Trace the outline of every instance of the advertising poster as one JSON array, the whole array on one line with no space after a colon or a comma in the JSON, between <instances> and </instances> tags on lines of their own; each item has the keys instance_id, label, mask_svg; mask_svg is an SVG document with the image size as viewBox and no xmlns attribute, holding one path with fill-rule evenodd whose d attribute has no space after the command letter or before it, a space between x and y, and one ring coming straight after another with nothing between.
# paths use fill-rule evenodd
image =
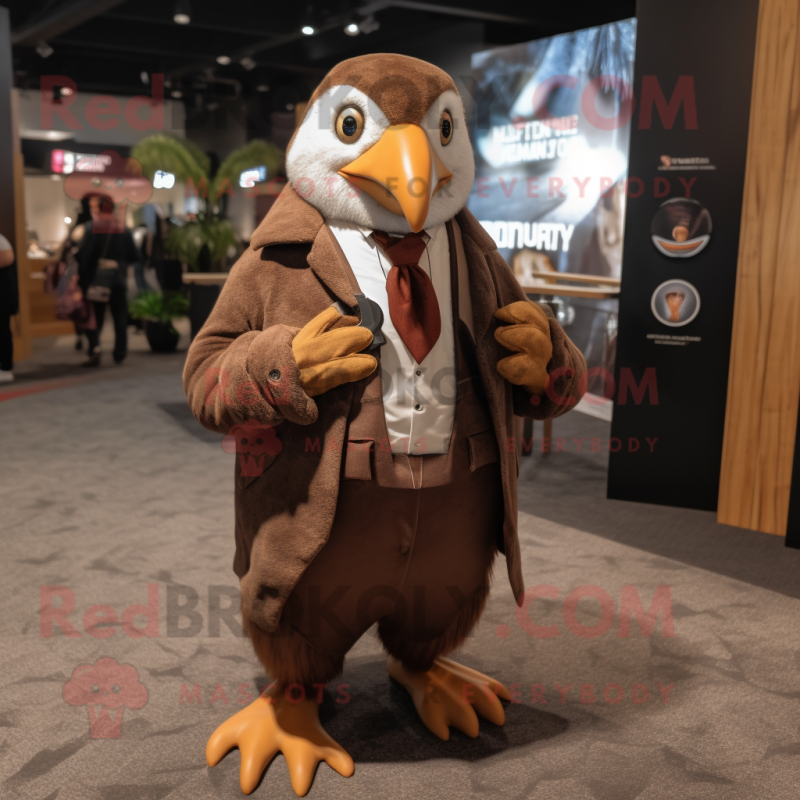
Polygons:
<instances>
[{"instance_id":1,"label":"advertising poster","mask_svg":"<svg viewBox=\"0 0 800 800\"><path fill-rule=\"evenodd\" d=\"M636 24L635 18L611 24L474 54L471 61L474 86L471 132L476 159L476 180L468 207L488 230L523 287L557 272L620 278L626 191ZM617 299L571 298L550 295L533 298L549 301L574 342L584 353L589 365L613 371Z\"/></svg>"},{"instance_id":2,"label":"advertising poster","mask_svg":"<svg viewBox=\"0 0 800 800\"><path fill-rule=\"evenodd\" d=\"M758 0L733 0L726 7L680 0L667 4L653 0L641 0L637 5L638 22L634 88L636 107L631 126L629 178L633 190L627 196L615 374L615 401L611 433L608 497L709 510L717 510L748 133L758 7Z\"/></svg>"}]
</instances>

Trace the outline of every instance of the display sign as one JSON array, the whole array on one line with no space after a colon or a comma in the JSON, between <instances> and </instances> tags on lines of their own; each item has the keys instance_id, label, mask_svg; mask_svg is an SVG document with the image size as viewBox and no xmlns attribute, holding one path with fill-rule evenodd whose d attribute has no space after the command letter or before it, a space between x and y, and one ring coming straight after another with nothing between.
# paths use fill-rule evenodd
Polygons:
<instances>
[{"instance_id":1,"label":"display sign","mask_svg":"<svg viewBox=\"0 0 800 800\"><path fill-rule=\"evenodd\" d=\"M267 173L266 167L262 165L242 171L240 175L239 182L240 187L247 188L253 187L256 183L266 181Z\"/></svg>"},{"instance_id":2,"label":"display sign","mask_svg":"<svg viewBox=\"0 0 800 800\"><path fill-rule=\"evenodd\" d=\"M633 108L632 90L636 19L629 20L475 54L471 63L475 88L470 128L476 159L476 182L468 206L493 238L522 285L549 280L554 272L582 273L617 278L621 275L623 229L630 121ZM559 319L592 367L613 371L616 300L579 300L547 295Z\"/></svg>"},{"instance_id":3,"label":"display sign","mask_svg":"<svg viewBox=\"0 0 800 800\"><path fill-rule=\"evenodd\" d=\"M173 187L175 183L175 174L161 170L156 170L153 179L153 188L163 188L168 189Z\"/></svg>"},{"instance_id":4,"label":"display sign","mask_svg":"<svg viewBox=\"0 0 800 800\"><path fill-rule=\"evenodd\" d=\"M631 132L629 171L639 181L639 195L629 192L626 210L616 363L616 400L613 414L608 497L711 510L716 510L723 435L758 7L758 0L710 0L706 2L639 0L634 89L638 105ZM635 450L625 444L636 439L649 445Z\"/></svg>"},{"instance_id":5,"label":"display sign","mask_svg":"<svg viewBox=\"0 0 800 800\"><path fill-rule=\"evenodd\" d=\"M51 169L53 173L68 174L75 172L104 173L112 164L112 157L106 154L91 154L79 153L55 148L51 153Z\"/></svg>"}]
</instances>

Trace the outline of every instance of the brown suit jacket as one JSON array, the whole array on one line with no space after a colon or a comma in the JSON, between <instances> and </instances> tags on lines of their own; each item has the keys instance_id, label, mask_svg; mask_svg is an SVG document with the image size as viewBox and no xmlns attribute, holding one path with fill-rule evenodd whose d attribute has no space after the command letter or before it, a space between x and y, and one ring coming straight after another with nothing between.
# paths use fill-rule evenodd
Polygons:
<instances>
[{"instance_id":1,"label":"brown suit jacket","mask_svg":"<svg viewBox=\"0 0 800 800\"><path fill-rule=\"evenodd\" d=\"M212 313L190 347L184 371L184 385L192 412L205 427L226 434L249 419L275 428L280 443L265 458L261 477L244 477L237 458L235 516L236 555L233 569L240 578L244 613L265 631L275 630L284 603L304 571L327 540L335 513L346 424L355 385L347 383L313 399L304 394L292 352L292 339L301 327L337 300L354 309L356 305L348 274L333 236L319 212L287 186L253 236L250 247L233 268ZM494 340L496 309L526 297L489 236L466 208L456 216L467 262L477 358L500 450L505 508L503 534L509 580L519 603L524 593L517 529L517 454L513 446L513 414L540 419L552 418L570 409L579 398L578 380L585 368L584 359L555 320L550 320L553 356L547 371L560 370L552 396L533 404L527 392L506 382L496 370L497 361L510 354ZM558 395L572 400L561 404Z\"/></svg>"}]
</instances>

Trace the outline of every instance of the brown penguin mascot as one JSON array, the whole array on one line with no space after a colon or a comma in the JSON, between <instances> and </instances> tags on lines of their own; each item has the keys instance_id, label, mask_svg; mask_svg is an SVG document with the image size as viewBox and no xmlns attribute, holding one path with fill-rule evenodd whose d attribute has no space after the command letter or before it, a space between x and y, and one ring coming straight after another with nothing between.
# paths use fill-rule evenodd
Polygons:
<instances>
[{"instance_id":1,"label":"brown penguin mascot","mask_svg":"<svg viewBox=\"0 0 800 800\"><path fill-rule=\"evenodd\" d=\"M513 444L513 415L544 419L566 412L579 399L584 360L553 317L527 299L494 243L465 206L474 181L474 162L461 101L452 79L437 67L409 57L381 54L350 59L333 68L312 96L305 117L287 150L287 184L229 277L213 311L189 350L183 381L191 408L204 427L237 436L235 570L240 579L244 628L273 683L257 700L220 726L207 743L207 760L212 767L234 746L241 750L241 789L250 794L275 753L284 753L297 795L308 793L319 760L346 776L353 774L353 759L321 727L317 713L322 687L341 672L347 651L374 624L388 653L388 674L408 690L425 726L446 741L451 724L474 738L479 733L476 713L500 726L508 693L500 683L446 658L467 637L484 608L497 549L505 554L511 586L519 601L524 592L516 527L517 456Z\"/></svg>"}]
</instances>

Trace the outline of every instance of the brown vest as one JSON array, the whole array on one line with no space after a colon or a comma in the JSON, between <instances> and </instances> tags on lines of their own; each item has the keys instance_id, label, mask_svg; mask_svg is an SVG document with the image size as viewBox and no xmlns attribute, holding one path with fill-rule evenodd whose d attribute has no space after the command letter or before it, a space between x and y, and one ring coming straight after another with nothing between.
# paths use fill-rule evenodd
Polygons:
<instances>
[{"instance_id":1,"label":"brown vest","mask_svg":"<svg viewBox=\"0 0 800 800\"><path fill-rule=\"evenodd\" d=\"M484 465L500 461L497 441L478 369L473 338L467 326L459 317L459 286L456 241L452 222L446 222L450 257L451 293L457 378L454 423L447 453L431 455L409 455L392 453L385 420L380 368L365 380L356 383L349 416L343 460L342 477L347 480L375 480L379 486L403 489L420 489L446 484ZM356 279L347 265L354 288L358 291Z\"/></svg>"}]
</instances>

